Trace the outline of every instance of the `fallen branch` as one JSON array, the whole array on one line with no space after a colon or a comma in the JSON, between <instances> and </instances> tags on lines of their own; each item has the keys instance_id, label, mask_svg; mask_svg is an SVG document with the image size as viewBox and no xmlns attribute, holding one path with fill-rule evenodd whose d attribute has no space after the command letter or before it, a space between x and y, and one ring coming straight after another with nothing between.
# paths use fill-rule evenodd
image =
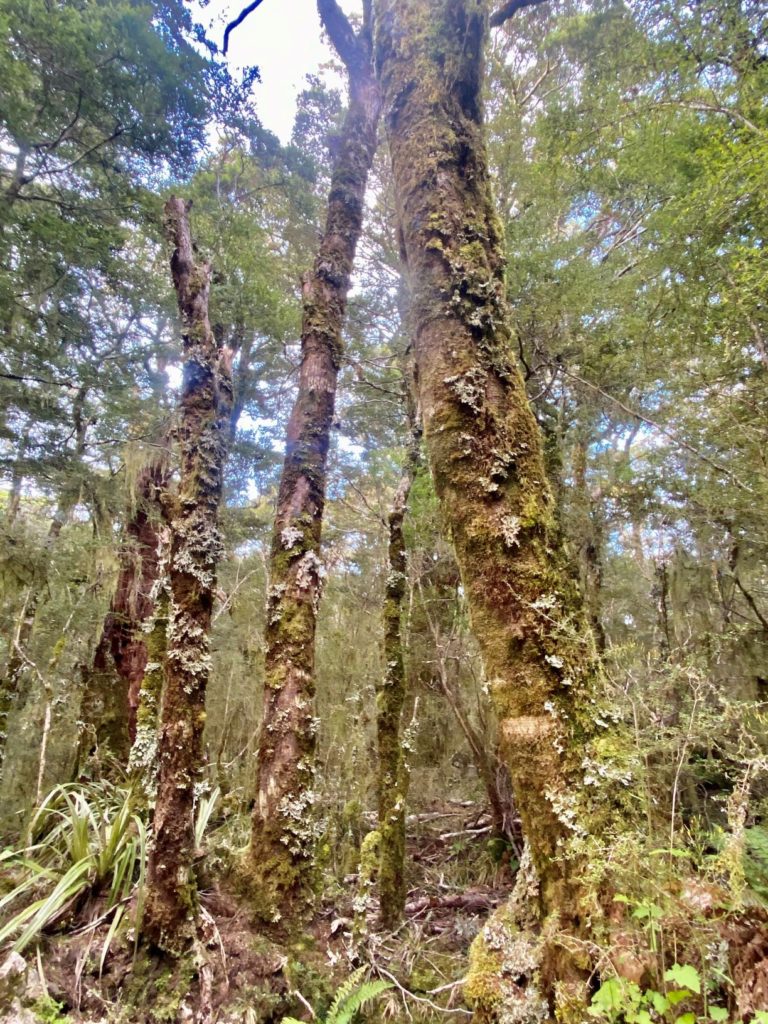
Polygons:
<instances>
[{"instance_id":1,"label":"fallen branch","mask_svg":"<svg viewBox=\"0 0 768 1024\"><path fill-rule=\"evenodd\" d=\"M501 902L501 897L496 895L473 892L469 892L445 897L428 896L406 903L405 910L406 915L415 915L430 910L462 910L470 912L491 911Z\"/></svg>"}]
</instances>

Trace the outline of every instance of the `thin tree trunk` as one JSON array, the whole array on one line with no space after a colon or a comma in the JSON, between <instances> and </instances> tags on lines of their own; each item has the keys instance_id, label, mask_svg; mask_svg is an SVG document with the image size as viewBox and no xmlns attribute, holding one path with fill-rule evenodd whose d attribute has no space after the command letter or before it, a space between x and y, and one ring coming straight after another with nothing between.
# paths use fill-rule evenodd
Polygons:
<instances>
[{"instance_id":1,"label":"thin tree trunk","mask_svg":"<svg viewBox=\"0 0 768 1024\"><path fill-rule=\"evenodd\" d=\"M611 736L618 760L607 757L604 741L609 724L602 706L602 684L594 644L562 552L543 458L542 441L517 367L505 294L502 238L492 202L482 126L481 90L488 9L476 0L381 0L377 5L376 57L388 126L398 208L412 288L416 359L427 452L446 523L450 526L475 634L479 640L524 831L537 873L545 935L561 931L577 937L574 943L545 942L539 961L541 986L562 1008L583 1005L590 968L581 953L584 923L595 906L593 885L582 880L591 845L620 829L627 802L628 760L621 737Z\"/></svg>"},{"instance_id":2,"label":"thin tree trunk","mask_svg":"<svg viewBox=\"0 0 768 1024\"><path fill-rule=\"evenodd\" d=\"M193 876L195 783L200 779L206 689L210 670L210 630L217 566L222 551L218 520L232 396L230 350L218 347L207 316L211 265L197 260L190 232L187 203L173 196L166 204L166 229L175 248L170 265L182 320L184 367L180 412L180 479L178 497L167 500L166 510L171 540L169 573L170 587L170 618L158 747L158 787L153 823L153 842L149 857L146 930L151 942L175 956L195 938L197 909L196 888Z\"/></svg>"},{"instance_id":3,"label":"thin tree trunk","mask_svg":"<svg viewBox=\"0 0 768 1024\"><path fill-rule=\"evenodd\" d=\"M403 918L406 893L405 877L406 805L409 782L409 771L402 743L402 714L406 697L406 678L402 624L403 603L407 587L407 554L403 528L411 488L419 462L420 434L415 414L410 416L411 437L403 472L388 515L388 571L384 604L384 652L385 672L377 687L378 798L379 860L378 888L380 901L379 920L384 929L394 929Z\"/></svg>"},{"instance_id":4,"label":"thin tree trunk","mask_svg":"<svg viewBox=\"0 0 768 1024\"><path fill-rule=\"evenodd\" d=\"M369 19L356 35L334 0L319 0L318 7L326 29L348 69L350 97L332 174L326 223L313 268L303 279L302 357L297 398L290 418L271 549L265 660L265 698L257 761L256 793L251 842L246 868L255 909L266 918L302 910L309 901L312 885L315 831L312 813L315 768L314 669L315 628L321 594L322 568L319 555L325 495L326 465L342 349L341 333L355 251L362 228L366 183L375 152L379 99L372 69Z\"/></svg>"},{"instance_id":5,"label":"thin tree trunk","mask_svg":"<svg viewBox=\"0 0 768 1024\"><path fill-rule=\"evenodd\" d=\"M31 582L11 644L4 673L0 680L0 778L2 774L7 743L8 721L13 711L24 706L28 695L23 684L26 661L25 656L31 640L35 625L38 607L45 593L53 550L80 496L80 481L76 476L76 482L64 488L50 523L43 551L43 565ZM77 462L85 451L87 423L84 417L84 408L88 387L82 386L73 399L72 419L76 442L74 457Z\"/></svg>"},{"instance_id":6,"label":"thin tree trunk","mask_svg":"<svg viewBox=\"0 0 768 1024\"><path fill-rule=\"evenodd\" d=\"M602 534L599 512L595 507L589 491L587 476L588 444L582 436L576 442L573 455L576 525L576 540L579 557L580 579L587 616L600 652L604 652L606 647L606 637L601 614L601 594L603 583L602 548Z\"/></svg>"}]
</instances>

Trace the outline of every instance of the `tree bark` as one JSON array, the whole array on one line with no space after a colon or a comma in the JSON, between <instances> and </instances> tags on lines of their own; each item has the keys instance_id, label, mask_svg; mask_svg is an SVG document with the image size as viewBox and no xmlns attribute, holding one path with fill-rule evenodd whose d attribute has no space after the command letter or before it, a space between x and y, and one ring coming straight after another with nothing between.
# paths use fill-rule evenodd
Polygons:
<instances>
[{"instance_id":1,"label":"tree bark","mask_svg":"<svg viewBox=\"0 0 768 1024\"><path fill-rule=\"evenodd\" d=\"M620 740L609 731L596 652L561 545L543 459L542 441L515 360L510 316L506 307L501 231L493 208L483 134L481 92L488 11L478 0L382 0L377 6L376 58L388 128L399 219L404 241L413 299L414 344L427 452L445 520L451 530L475 633L480 645L518 808L539 880L539 906L546 936L562 932L582 939L588 913L595 911L594 887L582 880L591 845L619 828L627 798L629 756ZM582 1019L589 967L580 944L545 942L538 968L545 993L557 1001L561 1018Z\"/></svg>"},{"instance_id":2,"label":"tree bark","mask_svg":"<svg viewBox=\"0 0 768 1024\"><path fill-rule=\"evenodd\" d=\"M372 67L372 44L368 21L356 35L334 0L319 0L318 6L323 22L349 73L349 104L332 173L326 223L312 271L303 278L302 358L297 399L290 418L271 549L265 660L265 698L257 761L256 794L251 843L246 867L255 909L267 919L301 910L309 903L313 880L315 830L312 815L315 762L316 723L313 716L315 631L322 584L322 567L319 555L325 494L326 465L342 349L341 333L355 251L362 228L366 183L375 153L379 98Z\"/></svg>"},{"instance_id":3,"label":"tree bark","mask_svg":"<svg viewBox=\"0 0 768 1024\"><path fill-rule=\"evenodd\" d=\"M155 513L160 510L159 498L167 486L168 470L164 460L157 460L140 469L135 485L135 494L120 549L118 579L84 690L82 718L84 722L83 753L94 746L125 765L132 745L136 738L136 718L140 691L147 663L147 645L143 625L152 616L154 605L152 594L158 571L161 526Z\"/></svg>"},{"instance_id":4,"label":"tree bark","mask_svg":"<svg viewBox=\"0 0 768 1024\"><path fill-rule=\"evenodd\" d=\"M407 585L407 554L403 528L411 488L419 462L421 434L414 411L409 417L411 436L403 472L388 514L388 568L384 604L384 654L385 672L377 687L378 800L379 858L379 921L382 928L390 930L395 929L403 918L406 894L405 873L406 805L409 782L409 769L403 748L402 717L407 691L402 626L402 614Z\"/></svg>"},{"instance_id":5,"label":"tree bark","mask_svg":"<svg viewBox=\"0 0 768 1024\"><path fill-rule=\"evenodd\" d=\"M170 534L170 618L158 746L158 787L153 823L153 842L149 857L146 929L150 942L176 956L195 938L197 907L196 888L193 876L195 783L200 779L206 689L210 670L210 624L215 593L216 571L221 552L218 518L232 398L230 350L218 346L209 322L208 305L211 272L209 263L198 260L191 238L187 203L173 196L165 205L167 235L175 247L170 265L182 321L184 370L180 409L180 479L178 497L167 501L166 513Z\"/></svg>"}]
</instances>

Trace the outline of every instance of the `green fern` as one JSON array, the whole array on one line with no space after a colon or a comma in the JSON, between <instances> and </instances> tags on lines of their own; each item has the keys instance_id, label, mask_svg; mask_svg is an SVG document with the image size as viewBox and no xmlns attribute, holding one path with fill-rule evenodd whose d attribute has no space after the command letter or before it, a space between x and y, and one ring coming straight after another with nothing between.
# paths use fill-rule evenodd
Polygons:
<instances>
[{"instance_id":1,"label":"green fern","mask_svg":"<svg viewBox=\"0 0 768 1024\"><path fill-rule=\"evenodd\" d=\"M391 983L379 980L363 981L367 969L363 967L353 972L340 987L326 1017L318 1024L351 1024L356 1013L366 1004L388 989L392 987ZM304 1024L294 1017L283 1017L281 1024Z\"/></svg>"}]
</instances>

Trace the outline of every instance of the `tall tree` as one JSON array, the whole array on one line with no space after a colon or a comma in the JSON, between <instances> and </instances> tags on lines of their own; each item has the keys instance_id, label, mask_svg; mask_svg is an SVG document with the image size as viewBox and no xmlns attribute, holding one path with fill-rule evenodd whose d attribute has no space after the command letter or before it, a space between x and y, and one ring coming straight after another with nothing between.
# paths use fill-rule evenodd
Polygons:
<instances>
[{"instance_id":1,"label":"tall tree","mask_svg":"<svg viewBox=\"0 0 768 1024\"><path fill-rule=\"evenodd\" d=\"M445 519L451 530L475 632L482 652L523 827L538 875L540 912L548 934L560 929L581 938L595 891L582 879L588 837L620 826L628 776L620 740L615 741L619 759L607 759L603 749L608 722L602 717L600 677L595 650L560 543L544 462L542 440L513 357L513 338L505 298L502 241L491 194L483 130L481 92L489 11L475 0L383 0L377 6L376 56L387 122L400 221L411 285L415 354L427 452ZM541 950L541 982L564 1018L583 1013L589 967L564 944L551 940ZM493 17L499 24L525 3L508 4ZM585 781L589 774L600 781L590 790Z\"/></svg>"},{"instance_id":2,"label":"tall tree","mask_svg":"<svg viewBox=\"0 0 768 1024\"><path fill-rule=\"evenodd\" d=\"M312 269L303 278L302 356L297 398L290 418L271 549L265 660L265 699L258 754L256 799L248 861L251 889L260 911L268 918L301 907L310 896L314 864L315 825L312 819L315 773L316 723L314 717L315 632L322 585L320 546L326 483L326 467L342 351L341 335L355 252L363 224L365 190L376 147L379 95L372 65L371 4L366 4L362 28L356 33L335 0L317 0L321 19L348 72L349 102L332 171L325 226Z\"/></svg>"},{"instance_id":3,"label":"tall tree","mask_svg":"<svg viewBox=\"0 0 768 1024\"><path fill-rule=\"evenodd\" d=\"M210 627L221 546L218 519L232 402L231 355L215 338L207 313L211 268L197 256L191 235L186 202L173 196L165 206L168 235L174 247L171 269L182 321L183 337L183 382L180 403L180 482L177 496L168 496L166 512L170 533L170 616L158 744L158 784L153 823L153 843L149 859L146 928L152 943L176 955L195 938L197 889L193 878L195 782L200 778L203 759L202 739L205 716L205 697L210 668Z\"/></svg>"}]
</instances>

